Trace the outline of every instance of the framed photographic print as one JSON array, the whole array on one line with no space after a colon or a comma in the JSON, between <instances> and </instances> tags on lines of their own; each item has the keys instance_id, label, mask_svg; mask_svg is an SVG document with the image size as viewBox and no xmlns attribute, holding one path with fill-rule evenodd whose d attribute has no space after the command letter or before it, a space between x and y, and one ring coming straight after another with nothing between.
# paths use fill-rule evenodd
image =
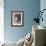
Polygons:
<instances>
[{"instance_id":1,"label":"framed photographic print","mask_svg":"<svg viewBox=\"0 0 46 46\"><path fill-rule=\"evenodd\" d=\"M24 11L11 11L11 26L23 26L24 24Z\"/></svg>"}]
</instances>

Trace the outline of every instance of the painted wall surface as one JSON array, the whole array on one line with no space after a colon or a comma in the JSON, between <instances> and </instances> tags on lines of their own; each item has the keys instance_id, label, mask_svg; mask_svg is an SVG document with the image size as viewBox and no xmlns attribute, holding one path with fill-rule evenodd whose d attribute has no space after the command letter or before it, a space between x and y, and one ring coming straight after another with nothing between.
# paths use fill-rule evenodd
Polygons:
<instances>
[{"instance_id":1,"label":"painted wall surface","mask_svg":"<svg viewBox=\"0 0 46 46\"><path fill-rule=\"evenodd\" d=\"M3 42L4 40L4 9L3 6L4 8L4 4L3 1L5 0L0 0L0 42ZM0 46L1 46L1 45L0 44Z\"/></svg>"},{"instance_id":2,"label":"painted wall surface","mask_svg":"<svg viewBox=\"0 0 46 46\"><path fill-rule=\"evenodd\" d=\"M37 12L38 12L40 8L40 1L38 0L4 0L4 36L5 40L10 41L17 41L21 38L23 38L27 33L31 31L32 25L36 24L34 23L36 22L33 22L34 17L38 16L34 13ZM11 11L16 11L17 10L23 10L24 12L24 26L22 27L11 27Z\"/></svg>"},{"instance_id":3,"label":"painted wall surface","mask_svg":"<svg viewBox=\"0 0 46 46\"><path fill-rule=\"evenodd\" d=\"M43 23L41 20L40 25L42 25L46 27L46 10L43 12L42 18L43 16ZM44 9L46 9L46 4L46 0L41 0L40 3L40 7L41 11Z\"/></svg>"}]
</instances>

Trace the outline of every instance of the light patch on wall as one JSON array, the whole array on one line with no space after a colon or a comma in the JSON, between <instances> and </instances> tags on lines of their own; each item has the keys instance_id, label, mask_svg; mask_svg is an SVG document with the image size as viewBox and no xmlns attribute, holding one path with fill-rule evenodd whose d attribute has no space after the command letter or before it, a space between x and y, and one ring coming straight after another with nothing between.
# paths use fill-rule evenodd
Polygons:
<instances>
[{"instance_id":1,"label":"light patch on wall","mask_svg":"<svg viewBox=\"0 0 46 46\"><path fill-rule=\"evenodd\" d=\"M0 0L0 7L4 5L4 0Z\"/></svg>"},{"instance_id":2,"label":"light patch on wall","mask_svg":"<svg viewBox=\"0 0 46 46\"><path fill-rule=\"evenodd\" d=\"M4 19L3 16L4 18L3 14L4 16L3 9L4 8L0 8L0 41L4 41Z\"/></svg>"},{"instance_id":3,"label":"light patch on wall","mask_svg":"<svg viewBox=\"0 0 46 46\"><path fill-rule=\"evenodd\" d=\"M3 42L4 40L4 10L3 5L4 7L3 0L0 0L0 42Z\"/></svg>"}]
</instances>

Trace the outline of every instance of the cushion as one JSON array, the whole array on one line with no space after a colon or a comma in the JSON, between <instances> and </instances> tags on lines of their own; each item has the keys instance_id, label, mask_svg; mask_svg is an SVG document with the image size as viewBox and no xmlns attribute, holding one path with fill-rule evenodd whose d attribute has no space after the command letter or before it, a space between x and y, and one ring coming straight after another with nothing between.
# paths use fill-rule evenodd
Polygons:
<instances>
[{"instance_id":1,"label":"cushion","mask_svg":"<svg viewBox=\"0 0 46 46\"><path fill-rule=\"evenodd\" d=\"M25 37L23 38L22 38L17 42L17 46L23 46Z\"/></svg>"}]
</instances>

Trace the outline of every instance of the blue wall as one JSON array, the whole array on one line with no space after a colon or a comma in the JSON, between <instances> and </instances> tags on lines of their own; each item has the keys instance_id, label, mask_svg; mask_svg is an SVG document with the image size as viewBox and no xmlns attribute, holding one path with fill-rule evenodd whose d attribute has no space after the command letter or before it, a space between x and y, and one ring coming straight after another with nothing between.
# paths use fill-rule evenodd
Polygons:
<instances>
[{"instance_id":1,"label":"blue wall","mask_svg":"<svg viewBox=\"0 0 46 46\"><path fill-rule=\"evenodd\" d=\"M40 25L45 26L46 28L46 10L43 12L42 18L43 16L43 21L44 22L40 21ZM43 11L41 10L46 9L46 4L46 0L41 0L40 3L40 10Z\"/></svg>"},{"instance_id":2,"label":"blue wall","mask_svg":"<svg viewBox=\"0 0 46 46\"><path fill-rule=\"evenodd\" d=\"M39 12L40 6L40 1L38 0L4 0L4 21L5 19L4 24L4 34L5 38L4 36L5 40L10 41L17 41L21 38L25 36L30 30L31 32L31 29L32 25L36 24L33 22L34 17L36 17L35 11L36 13L37 9ZM11 12L12 10L16 11L17 10L23 10L24 12L24 26L22 27L11 27Z\"/></svg>"}]
</instances>

